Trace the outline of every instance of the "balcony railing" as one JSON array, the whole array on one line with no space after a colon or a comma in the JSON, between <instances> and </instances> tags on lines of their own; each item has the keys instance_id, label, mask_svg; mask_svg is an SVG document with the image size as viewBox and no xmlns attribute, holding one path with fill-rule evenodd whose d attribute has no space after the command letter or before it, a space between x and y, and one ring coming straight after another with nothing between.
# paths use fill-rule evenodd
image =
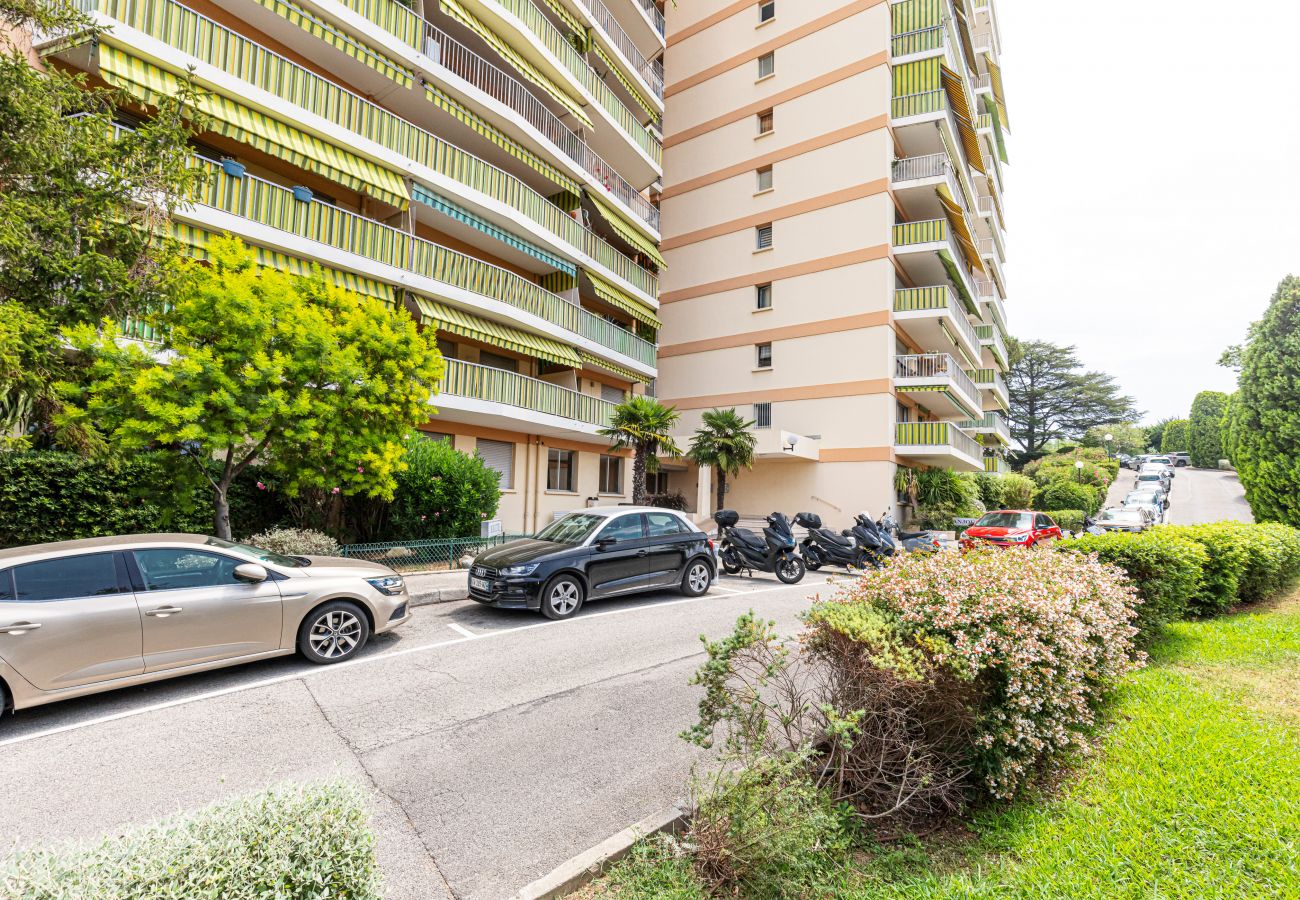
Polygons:
<instances>
[{"instance_id":1,"label":"balcony railing","mask_svg":"<svg viewBox=\"0 0 1300 900\"><path fill-rule=\"evenodd\" d=\"M97 12L145 33L183 52L280 98L503 203L584 252L649 296L657 296L658 278L599 237L523 181L398 116L172 0L76 0L82 9Z\"/></svg>"},{"instance_id":2,"label":"balcony railing","mask_svg":"<svg viewBox=\"0 0 1300 900\"><path fill-rule=\"evenodd\" d=\"M975 325L971 324L958 299L950 288L946 286L927 287L896 290L893 308L895 313L905 313L929 311L946 312L972 348L979 348L980 342Z\"/></svg>"},{"instance_id":3,"label":"balcony railing","mask_svg":"<svg viewBox=\"0 0 1300 900\"><path fill-rule=\"evenodd\" d=\"M976 460L981 460L983 449L976 440L952 423L946 422L901 422L896 424L895 445L901 447L948 447Z\"/></svg>"},{"instance_id":4,"label":"balcony railing","mask_svg":"<svg viewBox=\"0 0 1300 900\"><path fill-rule=\"evenodd\" d=\"M1011 440L1011 433L1004 415L996 411L990 411L980 418L965 421L961 423L961 428L967 431L994 434L1002 438L1003 442L1009 444Z\"/></svg>"},{"instance_id":5,"label":"balcony railing","mask_svg":"<svg viewBox=\"0 0 1300 900\"><path fill-rule=\"evenodd\" d=\"M991 347L996 357L1006 365L1008 359L1008 351L1000 328L992 323L974 326L980 345Z\"/></svg>"},{"instance_id":6,"label":"balcony railing","mask_svg":"<svg viewBox=\"0 0 1300 900\"><path fill-rule=\"evenodd\" d=\"M493 1L519 19L584 86L636 144L659 166L662 162L662 145L640 122L633 113L599 77L583 57L560 31L531 0L495 0Z\"/></svg>"},{"instance_id":7,"label":"balcony railing","mask_svg":"<svg viewBox=\"0 0 1300 900\"><path fill-rule=\"evenodd\" d=\"M541 380L488 366L445 358L445 372L440 391L445 394L512 406L596 426L607 426L616 404Z\"/></svg>"},{"instance_id":8,"label":"balcony railing","mask_svg":"<svg viewBox=\"0 0 1300 900\"><path fill-rule=\"evenodd\" d=\"M998 370L990 368L974 370L971 374L974 382L984 390L991 390L1005 402L1009 402L1009 394L1005 380Z\"/></svg>"},{"instance_id":9,"label":"balcony railing","mask_svg":"<svg viewBox=\"0 0 1300 900\"><path fill-rule=\"evenodd\" d=\"M947 110L947 94L941 89L891 98L891 118L900 119Z\"/></svg>"},{"instance_id":10,"label":"balcony railing","mask_svg":"<svg viewBox=\"0 0 1300 900\"><path fill-rule=\"evenodd\" d=\"M942 24L892 36L891 43L891 57L897 58L914 54L927 52L943 48L945 43L945 28Z\"/></svg>"},{"instance_id":11,"label":"balcony railing","mask_svg":"<svg viewBox=\"0 0 1300 900\"><path fill-rule=\"evenodd\" d=\"M660 227L660 211L635 189L611 166L606 163L589 145L570 129L518 80L430 23L426 23L426 53L451 72L515 111L609 191L629 209L658 232Z\"/></svg>"},{"instance_id":12,"label":"balcony railing","mask_svg":"<svg viewBox=\"0 0 1300 900\"><path fill-rule=\"evenodd\" d=\"M995 455L986 455L983 460L984 469L986 473L1001 475L1005 475L1009 474L1013 471L1003 456L994 454Z\"/></svg>"},{"instance_id":13,"label":"balcony railing","mask_svg":"<svg viewBox=\"0 0 1300 900\"><path fill-rule=\"evenodd\" d=\"M659 99L663 99L664 86L662 69L646 59L625 31L622 26L601 0L577 0L588 11L611 42L638 73Z\"/></svg>"},{"instance_id":14,"label":"balcony railing","mask_svg":"<svg viewBox=\"0 0 1300 900\"><path fill-rule=\"evenodd\" d=\"M924 381L947 379L958 390L964 392L968 399L973 399L979 396L975 382L967 372L960 367L951 355L944 353L932 353L928 354L902 355L896 357L895 378L907 381L913 380Z\"/></svg>"},{"instance_id":15,"label":"balcony railing","mask_svg":"<svg viewBox=\"0 0 1300 900\"><path fill-rule=\"evenodd\" d=\"M236 178L225 174L215 163L196 159L193 163L208 171L207 183L195 194L194 202L349 253L422 276L513 307L647 365L655 365L655 345L515 273L318 200L297 201L289 189L249 175Z\"/></svg>"},{"instance_id":16,"label":"balcony railing","mask_svg":"<svg viewBox=\"0 0 1300 900\"><path fill-rule=\"evenodd\" d=\"M908 181L930 178L941 177L948 173L950 166L947 154L942 152L921 156L904 158L894 160L891 173L892 177L892 182L896 184Z\"/></svg>"}]
</instances>

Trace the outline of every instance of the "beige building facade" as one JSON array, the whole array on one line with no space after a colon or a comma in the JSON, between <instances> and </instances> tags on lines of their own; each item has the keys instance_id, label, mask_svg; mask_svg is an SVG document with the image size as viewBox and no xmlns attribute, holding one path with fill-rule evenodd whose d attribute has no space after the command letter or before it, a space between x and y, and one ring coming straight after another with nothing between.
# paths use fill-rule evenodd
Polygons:
<instances>
[{"instance_id":1,"label":"beige building facade","mask_svg":"<svg viewBox=\"0 0 1300 900\"><path fill-rule=\"evenodd\" d=\"M700 0L668 6L665 64L664 177L660 198L663 257L658 395L681 410L684 442L708 409L733 407L757 424L758 462L731 482L727 505L749 515L810 510L833 522L897 507L900 470L940 466L962 471L1002 471L1010 438L1006 423L1003 186L1007 125L998 58L1000 43L993 3L974 0ZM667 483L706 514L708 475L669 461Z\"/></svg>"}]
</instances>

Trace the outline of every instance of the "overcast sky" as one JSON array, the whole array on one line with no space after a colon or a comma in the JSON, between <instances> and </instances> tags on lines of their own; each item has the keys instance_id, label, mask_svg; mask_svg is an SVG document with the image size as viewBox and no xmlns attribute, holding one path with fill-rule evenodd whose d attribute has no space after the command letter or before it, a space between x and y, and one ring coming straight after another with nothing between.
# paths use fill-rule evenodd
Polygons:
<instances>
[{"instance_id":1,"label":"overcast sky","mask_svg":"<svg viewBox=\"0 0 1300 900\"><path fill-rule=\"evenodd\" d=\"M1300 29L1300 2L1293 0L1222 3L1205 0L1097 0L1091 3L1061 3L1050 0L998 0L1010 125L1007 178L1009 325L1014 336L1077 345L1084 365L1111 373L1146 413L1145 420L1185 414L1200 389L1234 390L1235 375L1215 364L1225 346L1242 341L1249 322L1259 319L1278 280L1300 270L1300 124L1295 48Z\"/></svg>"}]
</instances>

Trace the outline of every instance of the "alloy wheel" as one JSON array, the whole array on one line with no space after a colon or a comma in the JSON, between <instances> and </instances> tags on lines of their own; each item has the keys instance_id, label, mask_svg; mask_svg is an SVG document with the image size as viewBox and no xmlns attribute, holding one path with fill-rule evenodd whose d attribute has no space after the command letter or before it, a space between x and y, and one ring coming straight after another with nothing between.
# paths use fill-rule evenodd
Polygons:
<instances>
[{"instance_id":1,"label":"alloy wheel","mask_svg":"<svg viewBox=\"0 0 1300 900\"><path fill-rule=\"evenodd\" d=\"M692 592L697 593L704 593L708 588L710 577L708 568L702 563L697 563L691 567L688 573L688 583Z\"/></svg>"},{"instance_id":2,"label":"alloy wheel","mask_svg":"<svg viewBox=\"0 0 1300 900\"><path fill-rule=\"evenodd\" d=\"M352 653L360 641L363 629L362 624L356 615L346 610L335 609L322 614L312 625L307 638L313 652L326 659L338 659Z\"/></svg>"},{"instance_id":3,"label":"alloy wheel","mask_svg":"<svg viewBox=\"0 0 1300 900\"><path fill-rule=\"evenodd\" d=\"M558 583L552 589L550 596L550 604L553 610L560 616L564 616L574 611L580 602L579 587L572 581L566 580Z\"/></svg>"}]
</instances>

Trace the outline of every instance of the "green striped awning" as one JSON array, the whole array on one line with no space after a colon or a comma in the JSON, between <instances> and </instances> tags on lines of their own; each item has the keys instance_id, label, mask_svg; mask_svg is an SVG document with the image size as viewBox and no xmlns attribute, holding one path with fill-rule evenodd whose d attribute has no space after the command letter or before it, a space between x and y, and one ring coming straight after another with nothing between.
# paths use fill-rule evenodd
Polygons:
<instances>
[{"instance_id":1,"label":"green striped awning","mask_svg":"<svg viewBox=\"0 0 1300 900\"><path fill-rule=\"evenodd\" d=\"M569 95L565 90L519 53L457 0L439 0L439 5L444 12L479 35L516 69L519 74L540 88L571 112L585 127L594 128L594 123L582 108L582 103Z\"/></svg>"},{"instance_id":2,"label":"green striped awning","mask_svg":"<svg viewBox=\"0 0 1300 900\"><path fill-rule=\"evenodd\" d=\"M579 183L509 136L438 88L425 84L425 93L428 100L482 136L486 138L558 185L564 190L576 196L580 190Z\"/></svg>"},{"instance_id":3,"label":"green striped awning","mask_svg":"<svg viewBox=\"0 0 1300 900\"><path fill-rule=\"evenodd\" d=\"M255 0L261 5L295 25L361 62L404 87L410 87L414 82L414 75L411 71L383 55L356 41L349 35L290 0Z\"/></svg>"},{"instance_id":4,"label":"green striped awning","mask_svg":"<svg viewBox=\"0 0 1300 900\"><path fill-rule=\"evenodd\" d=\"M341 288L391 304L395 303L395 289L386 283L322 265L318 263L254 245L248 245L256 252L258 264L264 267L276 269L298 277L313 277L318 271L331 283ZM208 245L217 235L204 229L184 223L173 222L171 227L173 238L186 247L189 255L200 260L208 260Z\"/></svg>"},{"instance_id":5,"label":"green striped awning","mask_svg":"<svg viewBox=\"0 0 1300 900\"><path fill-rule=\"evenodd\" d=\"M979 307L967 289L960 269L947 249L940 249L937 254L948 275L952 287L962 301L965 308L973 314L979 315Z\"/></svg>"},{"instance_id":6,"label":"green striped awning","mask_svg":"<svg viewBox=\"0 0 1300 900\"><path fill-rule=\"evenodd\" d=\"M892 34L896 37L939 26L943 23L943 0L906 0L891 6Z\"/></svg>"},{"instance_id":7,"label":"green striped awning","mask_svg":"<svg viewBox=\"0 0 1300 900\"><path fill-rule=\"evenodd\" d=\"M632 316L635 319L657 330L662 328L662 323L652 311L642 303L608 282L583 269L583 274L589 279L596 294L599 298Z\"/></svg>"},{"instance_id":8,"label":"green striped awning","mask_svg":"<svg viewBox=\"0 0 1300 900\"><path fill-rule=\"evenodd\" d=\"M402 209L408 208L410 195L402 176L226 97L211 93L201 93L196 105L209 116L212 130L328 179ZM182 78L104 42L102 36L98 52L100 74L108 82L127 91L149 105L157 105L165 98L177 94Z\"/></svg>"},{"instance_id":9,"label":"green striped awning","mask_svg":"<svg viewBox=\"0 0 1300 900\"><path fill-rule=\"evenodd\" d=\"M941 60L936 57L903 64L892 68L892 81L893 97L898 98L940 90L942 86L941 73Z\"/></svg>"},{"instance_id":10,"label":"green striped awning","mask_svg":"<svg viewBox=\"0 0 1300 900\"><path fill-rule=\"evenodd\" d=\"M583 41L587 39L589 29L580 21L578 17L557 0L542 0L549 9L553 11L556 15L574 35L579 36Z\"/></svg>"},{"instance_id":11,"label":"green striped awning","mask_svg":"<svg viewBox=\"0 0 1300 900\"><path fill-rule=\"evenodd\" d=\"M650 101L643 98L643 89L636 86L634 82L625 76L622 70L610 57L598 43L593 43L593 48L599 58L652 120L659 118L659 113Z\"/></svg>"},{"instance_id":12,"label":"green striped awning","mask_svg":"<svg viewBox=\"0 0 1300 900\"><path fill-rule=\"evenodd\" d=\"M1004 127L1010 128L1006 107L1004 88L1000 67L992 58L991 54L984 54L990 78L993 94L995 98L1000 119Z\"/></svg>"},{"instance_id":13,"label":"green striped awning","mask_svg":"<svg viewBox=\"0 0 1300 900\"><path fill-rule=\"evenodd\" d=\"M542 262L571 276L576 275L576 267L571 263L546 251L539 247L514 235L491 222L482 218L416 183L412 187L413 199L477 230L532 256Z\"/></svg>"},{"instance_id":14,"label":"green striped awning","mask_svg":"<svg viewBox=\"0 0 1300 900\"><path fill-rule=\"evenodd\" d=\"M647 376L615 363L607 361L580 349L578 353L584 364L605 370L633 383L643 383L648 380Z\"/></svg>"},{"instance_id":15,"label":"green striped awning","mask_svg":"<svg viewBox=\"0 0 1300 900\"><path fill-rule=\"evenodd\" d=\"M986 109L990 116L991 124L994 135L994 139L999 159L1004 163L1009 163L1006 147L1003 120L1004 112L993 98L987 95L983 95L983 101Z\"/></svg>"},{"instance_id":16,"label":"green striped awning","mask_svg":"<svg viewBox=\"0 0 1300 900\"><path fill-rule=\"evenodd\" d=\"M655 242L641 233L639 229L602 200L592 190L586 190L586 195L598 212L609 224L618 235L652 260L661 269L666 268L666 263Z\"/></svg>"},{"instance_id":17,"label":"green striped awning","mask_svg":"<svg viewBox=\"0 0 1300 900\"><path fill-rule=\"evenodd\" d=\"M434 324L438 330L525 355L576 368L582 368L582 361L577 351L565 344L502 324L412 293L411 298L415 303L423 321Z\"/></svg>"}]
</instances>

